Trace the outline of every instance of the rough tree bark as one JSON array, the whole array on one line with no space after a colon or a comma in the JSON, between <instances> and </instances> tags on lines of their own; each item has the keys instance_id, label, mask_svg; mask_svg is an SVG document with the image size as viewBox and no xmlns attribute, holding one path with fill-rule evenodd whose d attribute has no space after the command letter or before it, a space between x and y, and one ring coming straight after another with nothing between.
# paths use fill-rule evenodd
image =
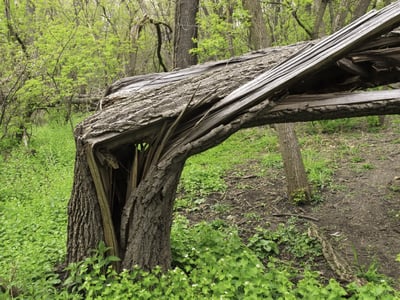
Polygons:
<instances>
[{"instance_id":1,"label":"rough tree bark","mask_svg":"<svg viewBox=\"0 0 400 300\"><path fill-rule=\"evenodd\" d=\"M196 39L197 35L196 16L198 12L199 6L199 0L179 0L176 2L175 17L175 29L174 50L174 59L173 63L175 67L184 68L197 64L197 55L190 53L190 50L196 47L196 43L194 39Z\"/></svg>"},{"instance_id":2,"label":"rough tree bark","mask_svg":"<svg viewBox=\"0 0 400 300\"><path fill-rule=\"evenodd\" d=\"M111 249L110 253L118 255L122 259L120 267L131 269L135 264L149 270L158 265L166 269L170 267L171 255L169 243L173 204L177 185L185 160L190 156L217 145L239 129L274 122L301 121L331 117L392 113L400 113L400 97L398 90L373 92L358 95L328 93L398 82L400 71L392 65L400 66L400 60L397 54L400 38L398 34L373 40L378 35L388 31L400 24L400 1L380 11L369 14L337 33L317 43L306 43L277 48L273 48L235 59L207 64L164 74L155 74L124 79L111 86L101 104L101 110L78 125L75 131L77 150L74 185L69 206L67 263L79 261L90 254L102 239ZM312 97L304 92L317 94Z\"/></svg>"},{"instance_id":3,"label":"rough tree bark","mask_svg":"<svg viewBox=\"0 0 400 300\"><path fill-rule=\"evenodd\" d=\"M196 45L193 40L193 39L197 38L197 34L196 17L198 11L199 5L199 0L177 0L175 8L175 24L174 47L174 68L182 68L197 64L197 55L190 55L190 50L194 48Z\"/></svg>"},{"instance_id":4,"label":"rough tree bark","mask_svg":"<svg viewBox=\"0 0 400 300\"><path fill-rule=\"evenodd\" d=\"M279 140L279 146L284 165L287 184L288 198L295 204L301 204L308 203L311 199L311 192L302 158L298 140L294 128L294 123L289 123L285 124L276 124Z\"/></svg>"}]
</instances>

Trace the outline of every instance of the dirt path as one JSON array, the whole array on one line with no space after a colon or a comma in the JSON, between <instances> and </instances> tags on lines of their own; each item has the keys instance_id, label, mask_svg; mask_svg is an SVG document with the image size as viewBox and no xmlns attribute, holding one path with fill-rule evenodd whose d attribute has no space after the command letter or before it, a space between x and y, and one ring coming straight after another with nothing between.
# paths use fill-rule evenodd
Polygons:
<instances>
[{"instance_id":1,"label":"dirt path","mask_svg":"<svg viewBox=\"0 0 400 300\"><path fill-rule=\"evenodd\" d=\"M215 193L210 195L206 201L200 205L200 209L186 213L193 222L204 220L222 219L238 227L241 236L245 239L254 234L257 226L264 226L268 222L272 227L287 220L290 214L309 217L319 221L312 221L341 257L345 258L355 273L361 269L366 271L371 264L376 263L379 272L393 278L395 286L400 287L400 262L394 261L400 252L400 135L399 124L394 124L378 133L361 133L356 138L343 140L342 135L334 135L327 137L331 139L332 151L337 167L330 187L321 192L322 201L317 204L299 207L289 204L286 198L285 181L282 168L268 170L264 176L255 176L262 167L259 162L255 161L239 167L240 173L235 170L226 176L228 188L225 194ZM357 153L337 155L341 143L347 143L348 149L357 149ZM335 275L327 265L319 271L327 278Z\"/></svg>"},{"instance_id":2,"label":"dirt path","mask_svg":"<svg viewBox=\"0 0 400 300\"><path fill-rule=\"evenodd\" d=\"M368 266L376 260L379 267L379 271L395 279L400 279L400 263L395 261L396 257L400 252L400 177L400 151L399 136L387 131L381 140L378 135L368 135L358 143L362 144L362 156L364 160L358 164L344 159L335 175L335 181L344 188L340 191L328 191L325 196L327 200L316 209L312 214L319 217L321 221L319 225L327 234L336 236L333 243L349 261ZM358 262L354 260L357 253Z\"/></svg>"}]
</instances>

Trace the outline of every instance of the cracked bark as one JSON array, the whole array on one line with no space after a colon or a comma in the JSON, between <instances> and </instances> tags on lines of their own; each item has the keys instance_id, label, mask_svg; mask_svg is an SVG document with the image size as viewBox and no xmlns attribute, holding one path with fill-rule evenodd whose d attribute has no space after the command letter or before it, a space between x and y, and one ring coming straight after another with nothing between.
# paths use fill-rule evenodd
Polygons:
<instances>
[{"instance_id":1,"label":"cracked bark","mask_svg":"<svg viewBox=\"0 0 400 300\"><path fill-rule=\"evenodd\" d=\"M341 94L331 93L398 82L400 73L399 69L400 63L396 50L400 45L400 36L395 34L374 39L400 24L400 2L396 2L379 12L371 13L333 35L321 41L269 49L231 60L206 64L174 72L144 76L119 81L109 89L109 93L102 101L102 109L82 122L75 130L77 152L76 157L74 184L69 206L67 263L83 260L102 241L112 248L110 253L115 253L122 259L121 266L130 270L135 264L149 270L158 265L167 270L170 266L171 254L169 238L172 219L172 209L177 185L185 161L188 157L217 145L241 128L279 122L302 121L351 116L400 113L400 97L399 90L371 92L350 97L351 93ZM345 57L353 63L345 66L337 62ZM375 52L383 46L394 49L390 51ZM362 60L359 64L355 58Z\"/></svg>"}]
</instances>

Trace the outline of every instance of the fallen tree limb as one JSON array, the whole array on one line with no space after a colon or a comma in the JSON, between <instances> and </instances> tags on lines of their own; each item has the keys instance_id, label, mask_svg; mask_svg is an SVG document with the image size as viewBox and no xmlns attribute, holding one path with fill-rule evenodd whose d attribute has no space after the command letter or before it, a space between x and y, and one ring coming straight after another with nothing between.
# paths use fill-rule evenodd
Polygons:
<instances>
[{"instance_id":1,"label":"fallen tree limb","mask_svg":"<svg viewBox=\"0 0 400 300\"><path fill-rule=\"evenodd\" d=\"M333 119L351 117L358 117L372 115L381 115L400 114L400 88L393 90L374 91L364 92L352 92L319 94L309 95L305 94L301 95L289 95L284 100L268 111L262 112L248 125L250 126L261 124L270 124L286 122L299 122L329 119Z\"/></svg>"},{"instance_id":2,"label":"fallen tree limb","mask_svg":"<svg viewBox=\"0 0 400 300\"><path fill-rule=\"evenodd\" d=\"M327 239L322 235L314 224L311 224L308 230L309 237L317 239L320 243L322 248L322 252L325 259L330 267L342 281L348 283L355 282L361 285L365 284L365 280L361 279L354 274L354 272L345 259L336 253L328 239Z\"/></svg>"}]
</instances>

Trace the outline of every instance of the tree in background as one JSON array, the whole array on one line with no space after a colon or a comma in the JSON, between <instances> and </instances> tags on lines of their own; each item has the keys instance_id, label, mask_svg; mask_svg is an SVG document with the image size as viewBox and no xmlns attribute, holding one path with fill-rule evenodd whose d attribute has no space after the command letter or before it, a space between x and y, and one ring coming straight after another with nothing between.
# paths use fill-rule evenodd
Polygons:
<instances>
[{"instance_id":1,"label":"tree in background","mask_svg":"<svg viewBox=\"0 0 400 300\"><path fill-rule=\"evenodd\" d=\"M287 183L287 193L290 200L298 202L307 202L311 200L311 190L307 180L307 176L301 155L300 148L293 123L284 123L280 124L275 124L274 126L278 134L280 149L284 165ZM249 35L249 39L250 47L254 50L256 50L270 46L270 40L266 29L266 25L259 0L243 0L244 6L249 12L251 17L251 23Z\"/></svg>"},{"instance_id":2,"label":"tree in background","mask_svg":"<svg viewBox=\"0 0 400 300\"><path fill-rule=\"evenodd\" d=\"M201 0L197 17L198 33L198 38L194 40L198 46L190 51L197 55L200 62L223 59L239 55L249 51L247 35L248 29L250 25L248 12L244 8L241 0L224 0L220 1L210 0Z\"/></svg>"},{"instance_id":3,"label":"tree in background","mask_svg":"<svg viewBox=\"0 0 400 300\"><path fill-rule=\"evenodd\" d=\"M175 23L174 46L174 58L173 62L174 68L184 68L193 65L197 64L197 55L190 53L191 49L197 48L196 41L198 36L197 33L196 17L198 12L199 6L199 0L186 0L188 1L181 0L177 0L175 6Z\"/></svg>"},{"instance_id":4,"label":"tree in background","mask_svg":"<svg viewBox=\"0 0 400 300\"><path fill-rule=\"evenodd\" d=\"M266 48L271 46L271 40L270 36L267 31L266 24L263 12L260 1L250 0L243 0L243 4L244 8L248 11L250 17L249 36L249 45L251 50L257 50L262 48Z\"/></svg>"}]
</instances>

